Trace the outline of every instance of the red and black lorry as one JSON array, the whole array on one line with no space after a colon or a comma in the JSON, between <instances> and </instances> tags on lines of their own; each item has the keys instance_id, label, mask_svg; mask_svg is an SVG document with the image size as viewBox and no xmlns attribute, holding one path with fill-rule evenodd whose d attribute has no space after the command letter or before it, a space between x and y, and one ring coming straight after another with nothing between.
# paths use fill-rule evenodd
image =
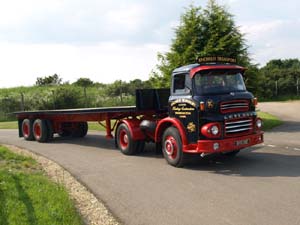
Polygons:
<instances>
[{"instance_id":1,"label":"red and black lorry","mask_svg":"<svg viewBox=\"0 0 300 225\"><path fill-rule=\"evenodd\" d=\"M106 138L112 138L114 133L116 147L125 155L133 155L143 150L146 142L156 142L157 149L161 149L167 162L173 166L179 167L183 166L187 155L199 155L204 156L215 153L220 153L230 156L237 154L241 149L258 144L263 142L262 121L257 115L256 111L257 99L246 89L243 79L245 68L237 65L235 59L222 57L206 57L198 59L197 63L177 68L172 72L171 89L152 89L136 90L136 106L74 109L29 111L15 112L18 122L19 136L27 140L35 140L39 142L51 141L56 133L61 136L84 137L88 130L88 121L97 121L106 128Z\"/></svg>"}]
</instances>

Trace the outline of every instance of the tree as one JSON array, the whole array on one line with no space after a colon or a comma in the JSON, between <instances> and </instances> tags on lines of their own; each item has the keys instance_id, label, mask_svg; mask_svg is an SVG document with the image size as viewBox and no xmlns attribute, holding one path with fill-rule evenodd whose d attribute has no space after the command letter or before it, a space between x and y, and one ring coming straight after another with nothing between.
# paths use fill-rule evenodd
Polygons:
<instances>
[{"instance_id":1,"label":"tree","mask_svg":"<svg viewBox=\"0 0 300 225\"><path fill-rule=\"evenodd\" d=\"M264 91L261 96L264 98L272 98L280 96L293 96L299 93L300 68L300 63L299 59L272 59L260 70L263 82L262 87Z\"/></svg>"},{"instance_id":2,"label":"tree","mask_svg":"<svg viewBox=\"0 0 300 225\"><path fill-rule=\"evenodd\" d=\"M219 5L213 0L209 0L206 9L202 9L193 5L189 6L181 17L180 24L175 31L175 37L172 41L170 51L164 54L159 53L158 56L159 63L157 66L157 70L153 71L150 77L151 84L156 87L169 87L171 72L177 67L196 62L197 57L202 56L224 56L237 58L240 64L246 66L251 65L248 55L247 48L245 41L234 22L233 17L224 7Z\"/></svg>"},{"instance_id":3,"label":"tree","mask_svg":"<svg viewBox=\"0 0 300 225\"><path fill-rule=\"evenodd\" d=\"M82 95L81 91L77 88L71 85L69 86L61 86L52 92L53 96L54 104L55 109L61 109L76 108L80 108L85 106L85 102L80 101L78 96Z\"/></svg>"},{"instance_id":4,"label":"tree","mask_svg":"<svg viewBox=\"0 0 300 225\"><path fill-rule=\"evenodd\" d=\"M123 104L123 94L128 94L129 86L128 88L128 83L125 82L121 80L116 80L115 82L109 85L107 85L106 94L108 96L116 97L120 97L121 104Z\"/></svg>"},{"instance_id":5,"label":"tree","mask_svg":"<svg viewBox=\"0 0 300 225\"><path fill-rule=\"evenodd\" d=\"M78 86L85 87L93 86L94 82L88 78L80 78L75 82L73 84Z\"/></svg>"},{"instance_id":6,"label":"tree","mask_svg":"<svg viewBox=\"0 0 300 225\"><path fill-rule=\"evenodd\" d=\"M62 78L61 78L56 74L55 74L51 76L39 77L37 78L36 83L37 86L55 85L60 85L62 82Z\"/></svg>"},{"instance_id":7,"label":"tree","mask_svg":"<svg viewBox=\"0 0 300 225\"><path fill-rule=\"evenodd\" d=\"M94 82L88 78L80 78L75 82L74 81L73 85L83 87L84 97L84 99L85 105L83 106L87 107L89 103L89 100L87 94L87 87L90 87L94 85Z\"/></svg>"},{"instance_id":8,"label":"tree","mask_svg":"<svg viewBox=\"0 0 300 225\"><path fill-rule=\"evenodd\" d=\"M139 79L136 79L129 81L128 86L128 93L133 96L135 96L135 93L136 89L142 89L151 88L151 86L148 81L143 81Z\"/></svg>"}]
</instances>

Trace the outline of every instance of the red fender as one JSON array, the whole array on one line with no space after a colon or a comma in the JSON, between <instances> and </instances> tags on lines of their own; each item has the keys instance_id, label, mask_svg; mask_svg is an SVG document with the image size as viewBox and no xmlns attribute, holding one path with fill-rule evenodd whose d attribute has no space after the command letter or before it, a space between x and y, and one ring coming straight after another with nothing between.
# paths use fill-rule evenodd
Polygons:
<instances>
[{"instance_id":1,"label":"red fender","mask_svg":"<svg viewBox=\"0 0 300 225\"><path fill-rule=\"evenodd\" d=\"M124 119L119 122L116 128L116 130L118 129L119 125L123 123L126 124L129 129L131 136L133 140L143 140L145 139L145 135L144 134L141 130L140 127L140 122L142 121L135 119Z\"/></svg>"},{"instance_id":2,"label":"red fender","mask_svg":"<svg viewBox=\"0 0 300 225\"><path fill-rule=\"evenodd\" d=\"M157 126L155 133L155 142L159 142L161 141L162 133L165 129L166 128L170 126L173 126L177 128L180 134L182 140L182 144L185 145L189 144L188 143L186 135L185 129L180 121L181 120L179 120L175 118L167 117L161 120L160 120Z\"/></svg>"}]
</instances>

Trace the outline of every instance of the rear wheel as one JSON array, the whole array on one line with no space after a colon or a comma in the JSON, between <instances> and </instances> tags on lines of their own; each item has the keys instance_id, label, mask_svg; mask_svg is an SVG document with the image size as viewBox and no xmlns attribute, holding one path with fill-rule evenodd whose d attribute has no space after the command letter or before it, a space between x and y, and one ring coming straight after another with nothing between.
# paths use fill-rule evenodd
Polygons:
<instances>
[{"instance_id":1,"label":"rear wheel","mask_svg":"<svg viewBox=\"0 0 300 225\"><path fill-rule=\"evenodd\" d=\"M169 164L176 167L183 167L185 163L185 156L182 150L182 143L179 132L178 131L175 127L170 127L165 130L165 131L163 135L162 144L162 149L164 157Z\"/></svg>"},{"instance_id":2,"label":"rear wheel","mask_svg":"<svg viewBox=\"0 0 300 225\"><path fill-rule=\"evenodd\" d=\"M33 131L32 125L33 125L31 120L27 119L24 119L22 123L22 134L24 138L24 139L29 141L34 140Z\"/></svg>"},{"instance_id":3,"label":"rear wheel","mask_svg":"<svg viewBox=\"0 0 300 225\"><path fill-rule=\"evenodd\" d=\"M122 123L118 128L116 134L116 140L117 146L123 154L128 155L134 155L137 151L138 146L138 142L133 140L130 133L129 129L126 124Z\"/></svg>"},{"instance_id":4,"label":"rear wheel","mask_svg":"<svg viewBox=\"0 0 300 225\"><path fill-rule=\"evenodd\" d=\"M54 132L52 122L50 120L46 120L46 122L48 130L48 140L52 140L54 136Z\"/></svg>"},{"instance_id":5,"label":"rear wheel","mask_svg":"<svg viewBox=\"0 0 300 225\"><path fill-rule=\"evenodd\" d=\"M67 137L71 135L72 134L71 130L72 132L72 124L69 122L62 122L60 125L60 130L59 128L58 135L61 137Z\"/></svg>"},{"instance_id":6,"label":"rear wheel","mask_svg":"<svg viewBox=\"0 0 300 225\"><path fill-rule=\"evenodd\" d=\"M82 137L86 136L86 135L88 131L88 123L86 122L77 122L79 123L75 123L74 126L77 127L73 130L71 135L73 136L71 137Z\"/></svg>"},{"instance_id":7,"label":"rear wheel","mask_svg":"<svg viewBox=\"0 0 300 225\"><path fill-rule=\"evenodd\" d=\"M141 141L137 141L136 150L137 153L140 153L144 151L145 145L145 141L143 140L139 140Z\"/></svg>"},{"instance_id":8,"label":"rear wheel","mask_svg":"<svg viewBox=\"0 0 300 225\"><path fill-rule=\"evenodd\" d=\"M33 135L36 141L41 142L47 142L49 136L48 135L49 132L48 131L47 122L45 120L37 119L36 119L33 124Z\"/></svg>"},{"instance_id":9,"label":"rear wheel","mask_svg":"<svg viewBox=\"0 0 300 225\"><path fill-rule=\"evenodd\" d=\"M88 129L88 123L86 122L81 122L80 127L81 127L80 130L81 128L81 133L80 137L85 137L87 135Z\"/></svg>"}]
</instances>

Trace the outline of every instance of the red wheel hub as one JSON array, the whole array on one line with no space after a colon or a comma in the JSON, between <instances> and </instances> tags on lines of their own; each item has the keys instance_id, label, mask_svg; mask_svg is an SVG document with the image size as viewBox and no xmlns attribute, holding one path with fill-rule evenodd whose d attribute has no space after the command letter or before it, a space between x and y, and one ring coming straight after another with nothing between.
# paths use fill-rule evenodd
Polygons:
<instances>
[{"instance_id":1,"label":"red wheel hub","mask_svg":"<svg viewBox=\"0 0 300 225\"><path fill-rule=\"evenodd\" d=\"M41 129L40 124L35 124L33 129L35 137L38 139L41 137Z\"/></svg>"},{"instance_id":2,"label":"red wheel hub","mask_svg":"<svg viewBox=\"0 0 300 225\"><path fill-rule=\"evenodd\" d=\"M127 148L129 143L128 136L127 132L126 131L122 129L120 132L119 138L119 142L121 146L122 149L126 149Z\"/></svg>"},{"instance_id":3,"label":"red wheel hub","mask_svg":"<svg viewBox=\"0 0 300 225\"><path fill-rule=\"evenodd\" d=\"M176 140L172 136L168 136L165 140L164 145L164 147L169 158L174 159L176 158L178 152L178 148Z\"/></svg>"},{"instance_id":4,"label":"red wheel hub","mask_svg":"<svg viewBox=\"0 0 300 225\"><path fill-rule=\"evenodd\" d=\"M22 128L23 134L26 138L27 137L29 136L29 131L30 133L29 128L29 124L28 123L24 123Z\"/></svg>"}]
</instances>

